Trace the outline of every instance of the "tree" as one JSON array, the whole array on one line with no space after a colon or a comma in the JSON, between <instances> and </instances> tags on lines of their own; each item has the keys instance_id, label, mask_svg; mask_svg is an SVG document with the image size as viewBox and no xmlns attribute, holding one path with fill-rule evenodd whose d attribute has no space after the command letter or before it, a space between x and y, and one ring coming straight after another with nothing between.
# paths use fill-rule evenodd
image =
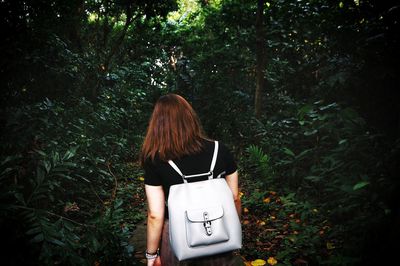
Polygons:
<instances>
[{"instance_id":1,"label":"tree","mask_svg":"<svg viewBox=\"0 0 400 266\"><path fill-rule=\"evenodd\" d=\"M255 27L256 31L256 78L255 101L255 114L257 118L261 115L262 99L262 91L264 87L265 82L264 78L265 66L265 42L264 31L265 33L263 16L264 10L264 4L265 0L258 0L257 4L256 23Z\"/></svg>"}]
</instances>

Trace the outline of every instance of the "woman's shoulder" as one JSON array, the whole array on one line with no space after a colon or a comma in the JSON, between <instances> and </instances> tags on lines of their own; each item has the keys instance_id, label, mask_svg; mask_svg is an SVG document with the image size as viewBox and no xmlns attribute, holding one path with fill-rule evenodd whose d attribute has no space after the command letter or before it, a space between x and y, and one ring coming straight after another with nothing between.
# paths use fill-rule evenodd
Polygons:
<instances>
[{"instance_id":1,"label":"woman's shoulder","mask_svg":"<svg viewBox=\"0 0 400 266\"><path fill-rule=\"evenodd\" d=\"M143 164L144 168L147 168L152 167L150 168L158 167L162 162L159 158L159 157L156 153L156 156L154 158L148 157L144 160Z\"/></svg>"},{"instance_id":2,"label":"woman's shoulder","mask_svg":"<svg viewBox=\"0 0 400 266\"><path fill-rule=\"evenodd\" d=\"M210 139L203 139L204 148L207 149L214 149L215 143L216 140L218 143L218 147L219 151L220 151L224 153L230 153L231 151L231 150L228 145L226 145L223 141Z\"/></svg>"}]
</instances>

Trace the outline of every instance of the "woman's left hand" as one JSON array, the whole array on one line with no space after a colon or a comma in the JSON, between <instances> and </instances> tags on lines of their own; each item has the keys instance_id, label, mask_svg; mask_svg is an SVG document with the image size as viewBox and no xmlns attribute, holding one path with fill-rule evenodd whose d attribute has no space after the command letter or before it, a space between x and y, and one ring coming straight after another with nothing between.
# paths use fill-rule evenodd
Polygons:
<instances>
[{"instance_id":1,"label":"woman's left hand","mask_svg":"<svg viewBox=\"0 0 400 266\"><path fill-rule=\"evenodd\" d=\"M153 259L147 260L147 266L161 266L161 261L159 255L157 258Z\"/></svg>"}]
</instances>

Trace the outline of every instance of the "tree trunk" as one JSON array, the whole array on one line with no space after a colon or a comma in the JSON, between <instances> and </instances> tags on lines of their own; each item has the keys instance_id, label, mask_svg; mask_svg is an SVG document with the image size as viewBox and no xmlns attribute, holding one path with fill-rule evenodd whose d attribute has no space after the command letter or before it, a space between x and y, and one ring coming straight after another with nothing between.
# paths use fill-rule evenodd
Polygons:
<instances>
[{"instance_id":1,"label":"tree trunk","mask_svg":"<svg viewBox=\"0 0 400 266\"><path fill-rule=\"evenodd\" d=\"M264 27L263 18L264 4L265 0L258 0L257 4L256 23L255 27L256 33L256 79L255 102L255 114L257 118L261 116L262 100L262 91L264 88L265 79L264 81L265 61L265 48Z\"/></svg>"}]
</instances>

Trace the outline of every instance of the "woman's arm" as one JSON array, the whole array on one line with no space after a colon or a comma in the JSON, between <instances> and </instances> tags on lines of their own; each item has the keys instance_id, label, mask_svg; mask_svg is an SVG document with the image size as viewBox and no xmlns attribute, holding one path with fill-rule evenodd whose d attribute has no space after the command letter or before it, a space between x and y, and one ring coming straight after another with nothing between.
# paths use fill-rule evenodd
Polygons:
<instances>
[{"instance_id":1,"label":"woman's arm","mask_svg":"<svg viewBox=\"0 0 400 266\"><path fill-rule=\"evenodd\" d=\"M160 242L164 220L165 203L165 199L164 192L162 186L157 186L145 185L145 189L147 200L148 207L147 228L147 253L154 253L158 250ZM153 262L149 260L147 265L153 265Z\"/></svg>"},{"instance_id":2,"label":"woman's arm","mask_svg":"<svg viewBox=\"0 0 400 266\"><path fill-rule=\"evenodd\" d=\"M240 218L241 214L241 202L239 194L238 179L238 173L236 170L235 172L225 177L228 185L232 191L233 197L235 204L236 209L239 216Z\"/></svg>"}]
</instances>

